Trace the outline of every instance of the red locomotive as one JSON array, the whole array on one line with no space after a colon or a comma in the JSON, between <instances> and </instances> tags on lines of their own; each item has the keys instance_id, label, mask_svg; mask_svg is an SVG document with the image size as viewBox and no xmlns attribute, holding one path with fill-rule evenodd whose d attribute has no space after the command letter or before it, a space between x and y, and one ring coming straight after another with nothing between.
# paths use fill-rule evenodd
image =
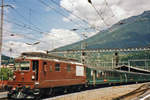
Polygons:
<instances>
[{"instance_id":1,"label":"red locomotive","mask_svg":"<svg viewBox=\"0 0 150 100\"><path fill-rule=\"evenodd\" d=\"M20 99L25 98L40 98L41 95L52 95L53 93L61 90L62 91L76 89L78 88L79 89L86 84L86 70L85 66L77 61L78 60L63 58L65 57L60 57L48 54L35 52L25 52L27 53L22 53L22 55L15 60L15 68L16 70L14 72L13 80L8 82L8 90L9 88L8 98Z\"/></svg>"}]
</instances>

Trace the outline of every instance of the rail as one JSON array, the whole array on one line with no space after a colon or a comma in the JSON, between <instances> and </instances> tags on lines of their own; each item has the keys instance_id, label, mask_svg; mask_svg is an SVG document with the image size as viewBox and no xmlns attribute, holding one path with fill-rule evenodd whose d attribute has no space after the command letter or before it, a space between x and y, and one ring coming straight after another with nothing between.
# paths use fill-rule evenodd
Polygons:
<instances>
[{"instance_id":1,"label":"rail","mask_svg":"<svg viewBox=\"0 0 150 100\"><path fill-rule=\"evenodd\" d=\"M142 95L147 92L150 88L150 83L148 84L144 84L138 88L124 95L122 95L113 99L114 100L130 100L136 97L138 97Z\"/></svg>"}]
</instances>

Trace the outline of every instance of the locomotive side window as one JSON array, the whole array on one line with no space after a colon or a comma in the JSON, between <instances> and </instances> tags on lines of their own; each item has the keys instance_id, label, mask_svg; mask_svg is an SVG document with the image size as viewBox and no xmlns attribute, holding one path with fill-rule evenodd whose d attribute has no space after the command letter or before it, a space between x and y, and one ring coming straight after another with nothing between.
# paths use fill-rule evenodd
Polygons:
<instances>
[{"instance_id":1,"label":"locomotive side window","mask_svg":"<svg viewBox=\"0 0 150 100\"><path fill-rule=\"evenodd\" d=\"M50 68L50 72L52 72L52 65L50 65L49 68Z\"/></svg>"},{"instance_id":2,"label":"locomotive side window","mask_svg":"<svg viewBox=\"0 0 150 100\"><path fill-rule=\"evenodd\" d=\"M69 63L67 66L67 72L70 72L71 70L71 65Z\"/></svg>"},{"instance_id":3,"label":"locomotive side window","mask_svg":"<svg viewBox=\"0 0 150 100\"><path fill-rule=\"evenodd\" d=\"M46 71L47 71L47 62L43 62L43 70Z\"/></svg>"},{"instance_id":4,"label":"locomotive side window","mask_svg":"<svg viewBox=\"0 0 150 100\"><path fill-rule=\"evenodd\" d=\"M61 64L57 63L55 65L55 71L60 71L60 65Z\"/></svg>"}]
</instances>

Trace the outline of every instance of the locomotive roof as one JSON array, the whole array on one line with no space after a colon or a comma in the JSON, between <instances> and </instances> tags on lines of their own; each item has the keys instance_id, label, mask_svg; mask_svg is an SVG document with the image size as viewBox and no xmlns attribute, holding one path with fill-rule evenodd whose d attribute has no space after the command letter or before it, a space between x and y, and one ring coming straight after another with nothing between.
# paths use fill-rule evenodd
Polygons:
<instances>
[{"instance_id":1,"label":"locomotive roof","mask_svg":"<svg viewBox=\"0 0 150 100\"><path fill-rule=\"evenodd\" d=\"M79 62L78 60L64 57L54 55L50 54L48 54L40 52L23 52L20 57L36 57L50 59L55 59L64 61L68 61Z\"/></svg>"}]
</instances>

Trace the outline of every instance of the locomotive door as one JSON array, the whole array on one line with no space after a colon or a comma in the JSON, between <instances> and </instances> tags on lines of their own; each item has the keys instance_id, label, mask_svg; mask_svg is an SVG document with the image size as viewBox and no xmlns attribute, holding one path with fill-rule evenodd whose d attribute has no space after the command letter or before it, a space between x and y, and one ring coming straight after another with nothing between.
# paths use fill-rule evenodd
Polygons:
<instances>
[{"instance_id":1,"label":"locomotive door","mask_svg":"<svg viewBox=\"0 0 150 100\"><path fill-rule=\"evenodd\" d=\"M96 83L96 72L97 71L93 70L93 85L97 84Z\"/></svg>"},{"instance_id":2,"label":"locomotive door","mask_svg":"<svg viewBox=\"0 0 150 100\"><path fill-rule=\"evenodd\" d=\"M38 76L39 68L39 61L37 60L33 61L32 62L32 70L35 71L35 80L38 80Z\"/></svg>"}]
</instances>

